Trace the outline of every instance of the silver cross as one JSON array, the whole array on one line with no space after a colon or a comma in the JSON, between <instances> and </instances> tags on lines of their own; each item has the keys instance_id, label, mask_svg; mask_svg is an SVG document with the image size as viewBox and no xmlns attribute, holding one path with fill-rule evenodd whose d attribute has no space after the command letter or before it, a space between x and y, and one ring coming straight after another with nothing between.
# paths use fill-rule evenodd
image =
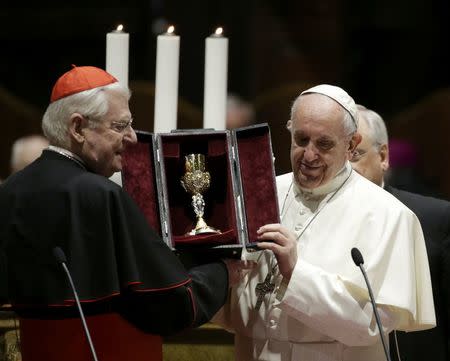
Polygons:
<instances>
[{"instance_id":1,"label":"silver cross","mask_svg":"<svg viewBox=\"0 0 450 361\"><path fill-rule=\"evenodd\" d=\"M259 310L266 294L271 293L275 288L275 284L270 282L272 275L272 271L269 271L264 281L265 282L258 283L255 288L255 291L258 298L255 307L256 310Z\"/></svg>"}]
</instances>

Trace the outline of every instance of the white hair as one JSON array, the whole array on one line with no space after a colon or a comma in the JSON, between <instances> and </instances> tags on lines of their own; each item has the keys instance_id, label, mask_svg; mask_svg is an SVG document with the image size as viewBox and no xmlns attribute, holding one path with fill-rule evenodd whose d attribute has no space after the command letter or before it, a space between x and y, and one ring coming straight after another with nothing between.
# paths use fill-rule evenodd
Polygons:
<instances>
[{"instance_id":1,"label":"white hair","mask_svg":"<svg viewBox=\"0 0 450 361\"><path fill-rule=\"evenodd\" d=\"M373 141L373 145L379 147L384 144L388 144L388 134L386 126L384 121L380 115L374 111L367 108L363 106L358 104L357 106L359 115L360 118L364 119L367 125L369 131L369 135Z\"/></svg>"},{"instance_id":2,"label":"white hair","mask_svg":"<svg viewBox=\"0 0 450 361\"><path fill-rule=\"evenodd\" d=\"M337 102L336 102L340 107L343 113L343 120L344 131L345 131L347 135L351 135L356 132L357 129L356 120L355 121L350 113L350 112ZM294 101L292 106L291 109L290 117L291 121L293 119L301 98L303 94L300 94ZM308 93L306 94L310 94L312 93ZM321 93L316 93L319 94Z\"/></svg>"},{"instance_id":3,"label":"white hair","mask_svg":"<svg viewBox=\"0 0 450 361\"><path fill-rule=\"evenodd\" d=\"M109 104L107 95L105 90L111 90L118 91L129 99L131 95L130 90L119 83L114 83L77 93L60 99L49 104L45 113L42 119L42 128L45 135L53 146L69 147L68 131L70 118L74 113L79 113L89 119L93 126L95 126L95 122L103 117L108 111Z\"/></svg>"}]
</instances>

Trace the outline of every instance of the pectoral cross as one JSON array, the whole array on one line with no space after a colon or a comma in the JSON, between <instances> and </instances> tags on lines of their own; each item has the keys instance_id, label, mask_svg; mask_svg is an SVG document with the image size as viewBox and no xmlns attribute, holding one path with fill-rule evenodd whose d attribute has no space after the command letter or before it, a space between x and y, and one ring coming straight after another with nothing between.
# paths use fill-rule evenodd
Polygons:
<instances>
[{"instance_id":1,"label":"pectoral cross","mask_svg":"<svg viewBox=\"0 0 450 361\"><path fill-rule=\"evenodd\" d=\"M272 271L269 271L264 281L265 282L258 283L255 288L255 290L257 297L257 302L254 309L259 310L266 294L271 293L275 288L275 284L270 282L272 275L273 275Z\"/></svg>"}]
</instances>

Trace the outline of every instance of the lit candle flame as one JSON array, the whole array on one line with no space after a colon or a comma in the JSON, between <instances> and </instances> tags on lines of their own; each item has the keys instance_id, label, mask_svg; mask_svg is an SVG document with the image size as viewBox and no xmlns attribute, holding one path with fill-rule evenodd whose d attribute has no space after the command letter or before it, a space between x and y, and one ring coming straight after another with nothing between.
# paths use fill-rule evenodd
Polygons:
<instances>
[{"instance_id":1,"label":"lit candle flame","mask_svg":"<svg viewBox=\"0 0 450 361\"><path fill-rule=\"evenodd\" d=\"M175 27L174 29L174 25L173 27L172 25L168 27L167 33L170 34L174 33Z\"/></svg>"},{"instance_id":2,"label":"lit candle flame","mask_svg":"<svg viewBox=\"0 0 450 361\"><path fill-rule=\"evenodd\" d=\"M216 36L217 35L221 35L223 33L223 29L222 27L218 27L215 31Z\"/></svg>"},{"instance_id":3,"label":"lit candle flame","mask_svg":"<svg viewBox=\"0 0 450 361\"><path fill-rule=\"evenodd\" d=\"M118 25L116 30L120 32L121 31L123 31L123 25L121 24L119 25Z\"/></svg>"}]
</instances>

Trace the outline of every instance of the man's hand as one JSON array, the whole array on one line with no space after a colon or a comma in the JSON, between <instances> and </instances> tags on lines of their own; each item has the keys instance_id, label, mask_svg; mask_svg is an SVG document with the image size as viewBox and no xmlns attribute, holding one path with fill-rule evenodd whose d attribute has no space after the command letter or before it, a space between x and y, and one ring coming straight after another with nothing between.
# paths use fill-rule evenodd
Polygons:
<instances>
[{"instance_id":1,"label":"man's hand","mask_svg":"<svg viewBox=\"0 0 450 361\"><path fill-rule=\"evenodd\" d=\"M262 249L266 249L270 250L275 254L278 264L279 270L283 277L290 281L292 273L297 261L297 243L295 235L286 228L278 224L268 224L259 228L257 232L259 242L257 246Z\"/></svg>"},{"instance_id":2,"label":"man's hand","mask_svg":"<svg viewBox=\"0 0 450 361\"><path fill-rule=\"evenodd\" d=\"M245 275L247 273L257 264L252 261L248 261L232 259L223 259L223 261L227 267L228 271L229 287L235 287Z\"/></svg>"}]
</instances>

